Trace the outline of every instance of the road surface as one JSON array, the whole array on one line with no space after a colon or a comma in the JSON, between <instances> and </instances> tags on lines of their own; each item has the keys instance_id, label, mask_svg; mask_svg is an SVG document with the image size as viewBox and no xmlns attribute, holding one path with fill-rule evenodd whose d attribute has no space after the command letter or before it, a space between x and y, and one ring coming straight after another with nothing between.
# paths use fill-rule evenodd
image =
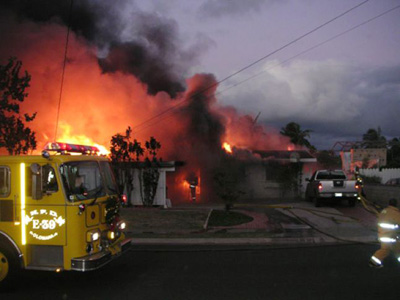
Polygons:
<instances>
[{"instance_id":1,"label":"road surface","mask_svg":"<svg viewBox=\"0 0 400 300\"><path fill-rule=\"evenodd\" d=\"M334 246L319 246L280 248L249 246L243 248L215 246L198 247L190 246L136 247L126 254L102 269L86 273L69 272L55 273L32 271L27 271L20 277L18 287L14 290L0 295L0 299L10 300L15 299L86 299L158 299L162 300L195 299L350 299L400 299L400 265L392 258L388 258L383 269L373 269L368 266L368 259L378 246L372 245L338 245Z\"/></svg>"}]
</instances>

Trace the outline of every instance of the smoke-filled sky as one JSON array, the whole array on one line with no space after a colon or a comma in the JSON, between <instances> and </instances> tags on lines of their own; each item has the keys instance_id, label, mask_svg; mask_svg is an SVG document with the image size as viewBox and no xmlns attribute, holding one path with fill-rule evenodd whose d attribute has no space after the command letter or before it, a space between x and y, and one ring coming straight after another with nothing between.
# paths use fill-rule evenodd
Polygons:
<instances>
[{"instance_id":1,"label":"smoke-filled sky","mask_svg":"<svg viewBox=\"0 0 400 300\"><path fill-rule=\"evenodd\" d=\"M400 4L399 0L371 0L348 14L252 67L219 86L219 101L255 116L260 112L259 122L272 125L279 129L294 120L304 128L313 130L310 141L320 149L330 149L336 141L352 141L361 140L363 134L370 128L381 127L383 136L400 137L400 9L395 10L348 33L291 60L285 61L323 42ZM178 22L181 37L187 46L203 40L203 48L198 63L194 65L190 72L211 72L220 80L288 43L363 1L359 0L281 0L258 0L244 1L238 0L166 1L138 1L140 7L149 11L155 11ZM262 74L235 87L230 87L260 73Z\"/></svg>"},{"instance_id":2,"label":"smoke-filled sky","mask_svg":"<svg viewBox=\"0 0 400 300\"><path fill-rule=\"evenodd\" d=\"M3 0L0 5L0 59L3 64L9 56L17 56L32 75L30 95L36 105L30 108L38 111L35 129L40 137L51 137L54 131L48 127L54 122L57 107L67 23L71 25L64 93L60 116L62 133L110 136L125 129L127 125L135 126L167 109L185 97L182 93L193 85L188 79L199 73L210 74L218 82L259 59L278 49L363 1L359 0L246 0L134 0L98 1L86 0L74 1L69 22L69 0ZM239 133L243 119L248 123L261 112L257 122L265 132L275 132L291 121L299 123L303 129L312 129L311 142L319 149L330 149L336 141L358 141L369 128L382 128L382 134L389 138L400 136L400 8L330 41L326 41L400 4L399 0L371 0L358 8L218 85L213 106L219 107L225 129L218 132L218 136L230 136L233 142L233 131L238 132L237 136L246 136L246 129ZM167 132L167 126L182 127L178 118L157 117L156 127L148 126L142 131L143 136L157 135L155 131ZM105 124L107 128L95 129L93 124ZM269 145L277 142L268 139Z\"/></svg>"}]
</instances>

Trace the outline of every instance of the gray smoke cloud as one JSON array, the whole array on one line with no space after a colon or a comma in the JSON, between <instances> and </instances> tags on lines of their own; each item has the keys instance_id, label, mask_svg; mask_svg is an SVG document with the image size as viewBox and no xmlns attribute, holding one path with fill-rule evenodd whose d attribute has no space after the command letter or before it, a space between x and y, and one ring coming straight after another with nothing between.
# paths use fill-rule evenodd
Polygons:
<instances>
[{"instance_id":1,"label":"gray smoke cloud","mask_svg":"<svg viewBox=\"0 0 400 300\"><path fill-rule=\"evenodd\" d=\"M363 134L370 128L382 127L382 134L390 139L399 135L400 120L397 115L400 111L400 65L381 67L367 67L360 65L331 60L318 62L305 60L297 60L286 66L277 65L277 60L266 63L262 75L242 85L240 89L233 89L219 98L224 103L229 103L246 112L261 111L260 122L265 122L279 128L284 126L289 121L295 121L305 128L313 130L311 135L318 144L314 144L319 149L329 149L336 141L345 140L361 140Z\"/></svg>"},{"instance_id":2,"label":"gray smoke cloud","mask_svg":"<svg viewBox=\"0 0 400 300\"><path fill-rule=\"evenodd\" d=\"M93 1L87 0L73 1L72 14L69 15L71 1L35 0L5 0L0 2L0 7L4 13L14 12L20 20L26 19L36 22L69 24L72 31L83 37L89 42L97 47L99 64L103 72L115 72L119 71L135 75L139 79L148 86L148 92L153 95L160 91L165 91L174 98L178 92L184 91L184 73L197 57L199 47L184 50L179 39L179 35L177 23L156 13L147 13L139 10L133 1L126 0L106 1Z\"/></svg>"},{"instance_id":3,"label":"gray smoke cloud","mask_svg":"<svg viewBox=\"0 0 400 300\"><path fill-rule=\"evenodd\" d=\"M263 6L272 4L282 2L277 0L252 0L248 1L238 0L206 0L199 8L199 15L202 17L220 17L226 15L237 15L260 11Z\"/></svg>"}]
</instances>

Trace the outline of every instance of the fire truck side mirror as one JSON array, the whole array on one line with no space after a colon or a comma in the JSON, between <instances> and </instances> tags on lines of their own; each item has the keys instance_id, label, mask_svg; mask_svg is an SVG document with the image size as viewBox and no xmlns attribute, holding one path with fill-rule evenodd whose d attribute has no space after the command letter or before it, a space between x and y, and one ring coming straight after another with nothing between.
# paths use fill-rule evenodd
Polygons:
<instances>
[{"instance_id":1,"label":"fire truck side mirror","mask_svg":"<svg viewBox=\"0 0 400 300\"><path fill-rule=\"evenodd\" d=\"M31 165L30 170L31 168L32 192L32 199L38 200L42 199L43 195L42 190L42 180L41 167L39 164L35 163Z\"/></svg>"}]
</instances>

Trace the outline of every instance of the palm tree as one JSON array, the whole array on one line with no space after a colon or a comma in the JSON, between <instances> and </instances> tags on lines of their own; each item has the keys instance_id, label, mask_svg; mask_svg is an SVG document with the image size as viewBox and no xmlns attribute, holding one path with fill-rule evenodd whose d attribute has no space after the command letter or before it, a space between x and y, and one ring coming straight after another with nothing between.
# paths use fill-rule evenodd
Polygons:
<instances>
[{"instance_id":1,"label":"palm tree","mask_svg":"<svg viewBox=\"0 0 400 300\"><path fill-rule=\"evenodd\" d=\"M386 148L387 142L386 138L381 134L381 128L379 127L376 129L372 129L374 128L368 129L368 130L363 136L363 147L366 148Z\"/></svg>"},{"instance_id":2,"label":"palm tree","mask_svg":"<svg viewBox=\"0 0 400 300\"><path fill-rule=\"evenodd\" d=\"M400 166L400 138L394 138L389 142L388 157L388 162L387 166L389 166L393 168L399 168Z\"/></svg>"},{"instance_id":3,"label":"palm tree","mask_svg":"<svg viewBox=\"0 0 400 300\"><path fill-rule=\"evenodd\" d=\"M316 149L310 143L307 138L309 138L312 131L308 129L304 130L302 130L300 125L294 122L290 122L285 127L281 129L280 133L285 136L289 137L291 142L292 143L296 145L304 146L310 149Z\"/></svg>"}]
</instances>

